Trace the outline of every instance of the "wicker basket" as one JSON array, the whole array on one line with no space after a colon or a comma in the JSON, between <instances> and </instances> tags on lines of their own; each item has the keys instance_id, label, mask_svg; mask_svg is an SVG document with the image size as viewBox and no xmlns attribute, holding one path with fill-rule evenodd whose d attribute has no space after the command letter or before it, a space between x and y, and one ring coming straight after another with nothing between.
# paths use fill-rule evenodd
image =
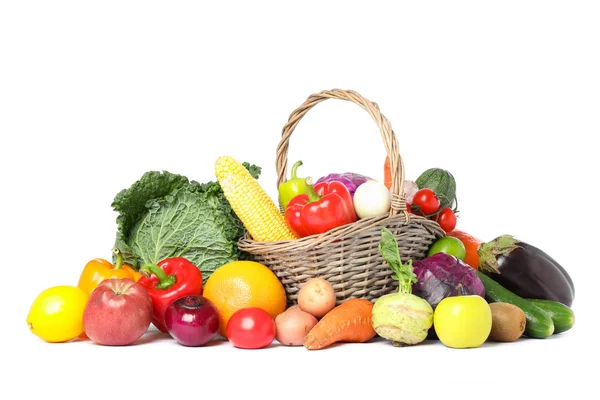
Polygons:
<instances>
[{"instance_id":1,"label":"wicker basket","mask_svg":"<svg viewBox=\"0 0 600 400\"><path fill-rule=\"evenodd\" d=\"M444 232L436 222L407 212L403 194L404 171L402 160L399 154L397 139L388 120L381 113L378 106L354 92L335 89L312 95L290 115L288 122L283 128L282 137L277 149L276 165L278 176L277 186L286 180L287 158L289 139L301 118L315 105L327 99L338 99L353 102L368 112L379 127L386 151L390 158L393 184L391 188L392 198L390 213L379 217L361 219L354 223L339 227L322 234L310 236L291 241L269 242L256 242L246 235L238 243L240 249L250 254L258 262L265 264L278 276L285 288L289 304L296 304L299 288L311 278L322 277L331 283L335 290L338 304L347 299L355 297L374 300L397 289L397 282L392 279L392 273L378 251L382 226L388 228L395 236L399 244L402 261L423 259L431 245L437 238L444 236Z\"/></svg>"}]
</instances>

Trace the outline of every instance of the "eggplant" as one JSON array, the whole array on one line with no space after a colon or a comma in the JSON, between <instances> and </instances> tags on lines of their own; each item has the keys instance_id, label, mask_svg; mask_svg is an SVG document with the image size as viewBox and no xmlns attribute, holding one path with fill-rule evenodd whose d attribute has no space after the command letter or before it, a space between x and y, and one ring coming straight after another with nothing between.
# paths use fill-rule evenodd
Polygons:
<instances>
[{"instance_id":1,"label":"eggplant","mask_svg":"<svg viewBox=\"0 0 600 400\"><path fill-rule=\"evenodd\" d=\"M563 267L545 252L532 245L516 239L509 235L503 235L490 242L482 244L478 251L480 257L479 270L484 273L505 288L523 298L551 300L559 302L570 308L574 300L575 290L572 279Z\"/></svg>"}]
</instances>

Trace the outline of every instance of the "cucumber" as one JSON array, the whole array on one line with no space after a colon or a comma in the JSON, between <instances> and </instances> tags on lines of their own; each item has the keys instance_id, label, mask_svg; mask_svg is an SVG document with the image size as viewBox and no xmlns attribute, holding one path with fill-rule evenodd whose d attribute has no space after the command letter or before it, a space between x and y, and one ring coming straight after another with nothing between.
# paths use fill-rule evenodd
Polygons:
<instances>
[{"instance_id":1,"label":"cucumber","mask_svg":"<svg viewBox=\"0 0 600 400\"><path fill-rule=\"evenodd\" d=\"M543 310L529 301L509 291L488 276L478 271L477 272L485 288L486 298L489 302L502 302L512 304L520 308L525 313L526 319L525 335L532 338L538 338L542 339L551 336L554 332L554 324L552 318Z\"/></svg>"},{"instance_id":2,"label":"cucumber","mask_svg":"<svg viewBox=\"0 0 600 400\"><path fill-rule=\"evenodd\" d=\"M544 311L552 318L554 325L554 334L556 334L567 331L573 327L575 322L575 317L573 311L566 305L556 301L541 299L528 299L528 301Z\"/></svg>"}]
</instances>

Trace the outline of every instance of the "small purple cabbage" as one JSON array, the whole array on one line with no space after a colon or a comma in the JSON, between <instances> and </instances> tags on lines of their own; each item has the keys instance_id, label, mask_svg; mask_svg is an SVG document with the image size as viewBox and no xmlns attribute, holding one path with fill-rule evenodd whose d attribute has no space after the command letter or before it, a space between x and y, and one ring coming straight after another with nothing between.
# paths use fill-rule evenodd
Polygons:
<instances>
[{"instance_id":1,"label":"small purple cabbage","mask_svg":"<svg viewBox=\"0 0 600 400\"><path fill-rule=\"evenodd\" d=\"M481 280L474 269L459 259L451 255L444 253L438 253L413 263L413 270L417 277L417 282L412 285L413 294L427 300L434 309L440 301L447 297L462 295L478 295L485 298L485 289Z\"/></svg>"},{"instance_id":2,"label":"small purple cabbage","mask_svg":"<svg viewBox=\"0 0 600 400\"><path fill-rule=\"evenodd\" d=\"M372 179L363 175L355 173L347 172L345 173L332 173L324 177L319 178L315 183L315 185L322 182L329 182L338 181L344 184L349 191L352 197L353 197L356 190L361 184L367 181Z\"/></svg>"}]
</instances>

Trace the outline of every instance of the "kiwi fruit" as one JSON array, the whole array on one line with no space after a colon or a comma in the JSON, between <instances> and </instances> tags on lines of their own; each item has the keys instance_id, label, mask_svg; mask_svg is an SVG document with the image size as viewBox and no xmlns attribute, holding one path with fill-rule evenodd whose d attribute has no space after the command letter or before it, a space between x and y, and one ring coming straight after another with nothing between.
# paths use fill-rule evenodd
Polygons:
<instances>
[{"instance_id":1,"label":"kiwi fruit","mask_svg":"<svg viewBox=\"0 0 600 400\"><path fill-rule=\"evenodd\" d=\"M518 307L512 304L499 302L489 304L492 314L492 326L489 338L490 340L498 342L513 342L520 338L524 332L526 324L526 317L524 312Z\"/></svg>"}]
</instances>

